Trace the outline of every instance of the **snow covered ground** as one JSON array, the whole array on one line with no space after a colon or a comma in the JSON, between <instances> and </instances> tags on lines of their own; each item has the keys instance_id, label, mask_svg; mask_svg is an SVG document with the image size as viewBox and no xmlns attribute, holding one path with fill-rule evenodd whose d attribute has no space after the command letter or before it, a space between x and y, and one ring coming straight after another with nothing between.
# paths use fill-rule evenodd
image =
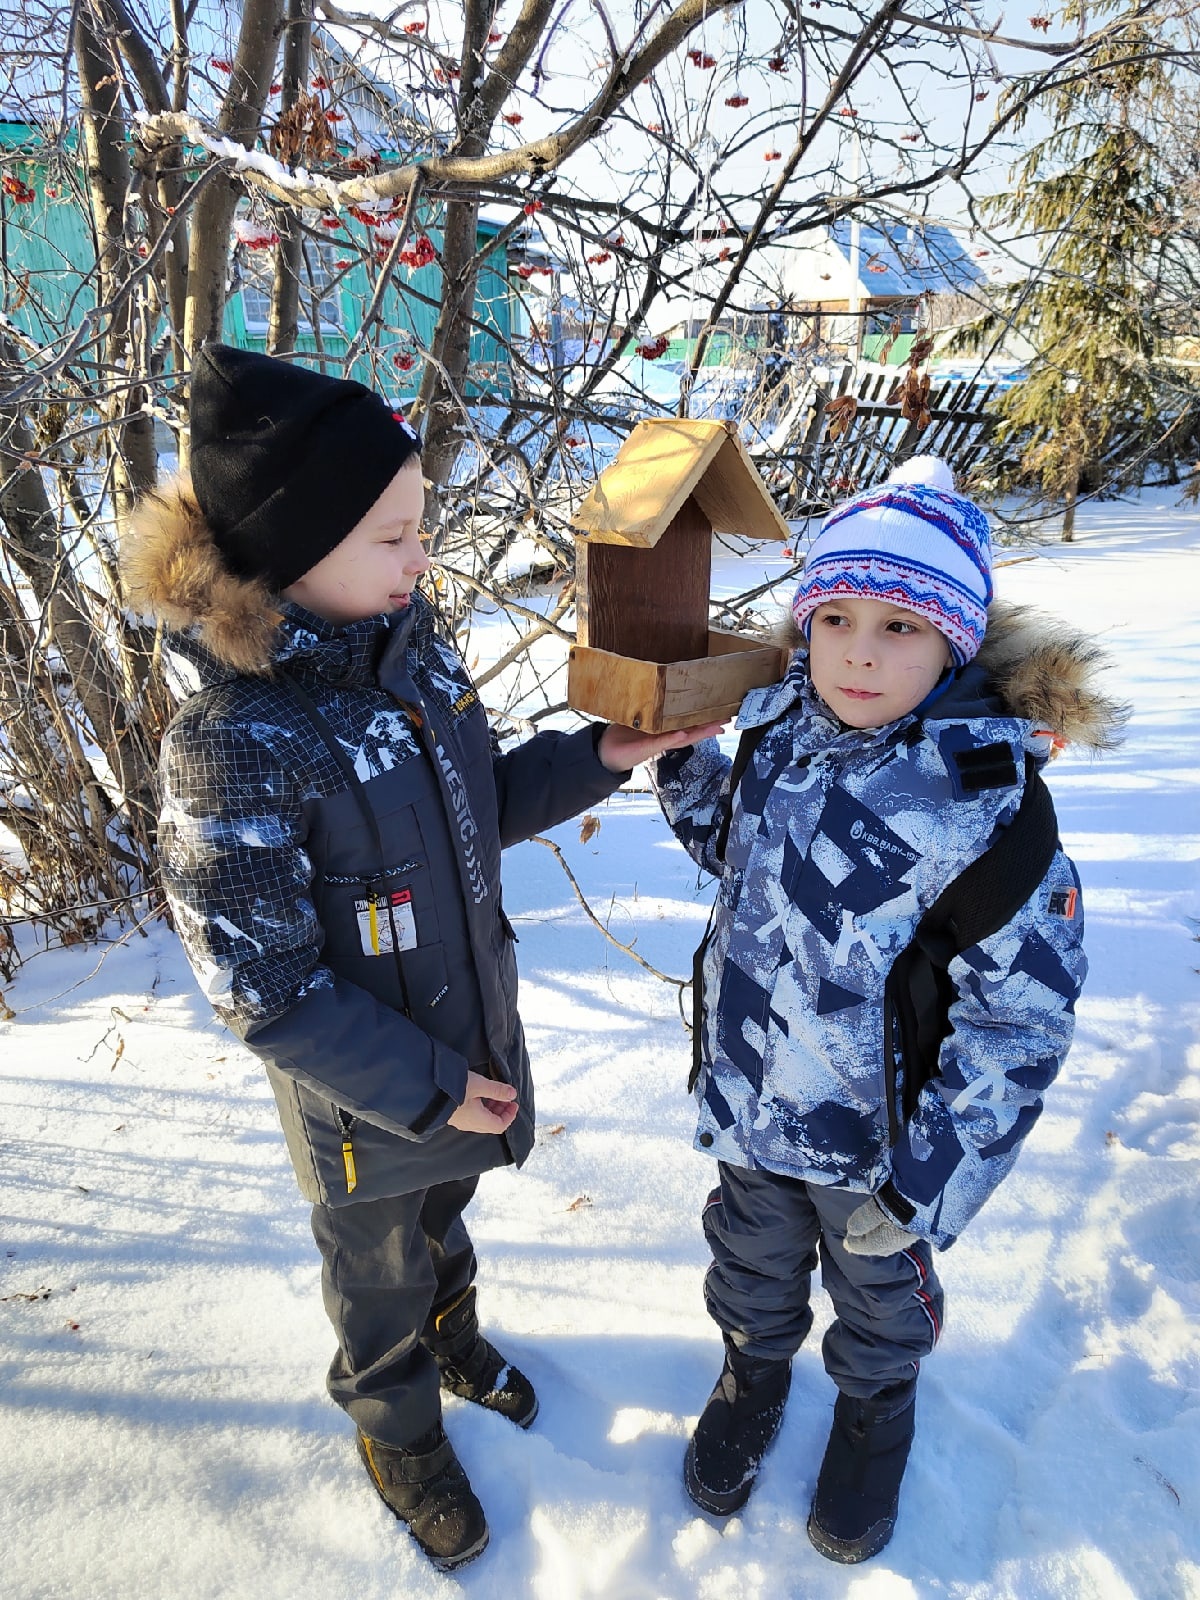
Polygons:
<instances>
[{"instance_id":1,"label":"snow covered ground","mask_svg":"<svg viewBox=\"0 0 1200 1600\"><path fill-rule=\"evenodd\" d=\"M372 1494L322 1382L332 1343L320 1304L317 1260L260 1069L212 1020L169 933L33 957L5 996L16 1017L0 1026L0 1586L6 1600L378 1600L398 1596L633 1600L926 1600L1079 1600L1200 1596L1200 884L1200 511L1173 507L1166 493L1086 512L1075 547L1048 544L998 573L1001 594L1038 603L1104 636L1118 661L1113 685L1137 707L1125 749L1096 763L1068 752L1050 774L1066 843L1084 875L1092 969L1072 1054L1012 1177L940 1265L949 1295L946 1337L923 1373L917 1437L893 1545L861 1569L837 1569L811 1550L803 1524L834 1398L817 1354L828 1303L798 1360L783 1431L746 1511L720 1527L695 1513L679 1481L684 1442L720 1366L720 1342L702 1307L699 1208L715 1169L692 1149L686 1046L674 991L633 965L587 922L552 854L534 842L509 852L506 893L520 936L523 1008L540 1089L540 1140L524 1172L486 1177L473 1213L486 1324L538 1385L543 1410L530 1435L453 1401L446 1422L490 1515L492 1547L457 1577L436 1575ZM710 899L644 793L635 791L599 808L601 831L584 846L573 823L555 833L595 907L659 969L683 976ZM750 560L721 571L731 593L756 581Z\"/></svg>"}]
</instances>

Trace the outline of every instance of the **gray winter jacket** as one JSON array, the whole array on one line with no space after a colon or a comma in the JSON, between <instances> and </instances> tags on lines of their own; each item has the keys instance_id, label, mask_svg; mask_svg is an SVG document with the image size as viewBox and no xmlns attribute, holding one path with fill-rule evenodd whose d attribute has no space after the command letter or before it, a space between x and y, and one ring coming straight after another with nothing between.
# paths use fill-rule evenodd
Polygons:
<instances>
[{"instance_id":1,"label":"gray winter jacket","mask_svg":"<svg viewBox=\"0 0 1200 1600\"><path fill-rule=\"evenodd\" d=\"M197 978L221 1018L263 1060L277 1100L290 1153L304 1196L333 1206L412 1191L526 1157L534 1140L533 1086L518 1012L513 933L501 903L500 850L607 796L621 782L596 757L596 729L538 735L505 755L495 753L483 709L458 653L437 634L429 604L418 594L405 612L339 628L294 606L271 618L269 671L244 670L261 645L222 619L220 628L201 626L170 641L198 683L164 737L161 764L160 861L176 924ZM518 1088L520 1112L504 1137L459 1132L446 1121L463 1099L468 1068L501 1078ZM194 503L184 495L141 528L140 570L168 565L196 536ZM331 751L287 683L292 678L315 705L335 744ZM246 615L251 636L262 620Z\"/></svg>"}]
</instances>

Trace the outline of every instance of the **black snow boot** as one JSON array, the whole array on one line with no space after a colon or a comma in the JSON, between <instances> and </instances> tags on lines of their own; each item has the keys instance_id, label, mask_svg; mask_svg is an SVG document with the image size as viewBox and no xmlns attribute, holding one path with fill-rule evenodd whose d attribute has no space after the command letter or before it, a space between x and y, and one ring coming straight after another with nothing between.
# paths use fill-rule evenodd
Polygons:
<instances>
[{"instance_id":1,"label":"black snow boot","mask_svg":"<svg viewBox=\"0 0 1200 1600\"><path fill-rule=\"evenodd\" d=\"M440 1423L407 1447L399 1448L371 1440L358 1431L357 1449L380 1497L399 1520L403 1521L435 1567L451 1571L481 1554L489 1541L489 1531L483 1511Z\"/></svg>"},{"instance_id":2,"label":"black snow boot","mask_svg":"<svg viewBox=\"0 0 1200 1600\"><path fill-rule=\"evenodd\" d=\"M881 1391L870 1399L856 1399L840 1393L835 1405L833 1425L821 1467L807 1525L810 1540L821 1554L834 1561L850 1564L866 1560L884 1548L891 1538L896 1518L900 1488L914 1432L916 1378Z\"/></svg>"},{"instance_id":3,"label":"black snow boot","mask_svg":"<svg viewBox=\"0 0 1200 1600\"><path fill-rule=\"evenodd\" d=\"M691 1499L704 1510L719 1516L728 1516L745 1504L752 1491L759 1467L779 1428L790 1386L791 1360L762 1358L744 1355L726 1335L726 1362L689 1444L685 1460L684 1484Z\"/></svg>"},{"instance_id":4,"label":"black snow boot","mask_svg":"<svg viewBox=\"0 0 1200 1600\"><path fill-rule=\"evenodd\" d=\"M516 1368L510 1365L480 1333L473 1284L456 1300L434 1313L432 1330L422 1340L438 1362L442 1389L502 1415L524 1429L530 1427L536 1416L540 1405L531 1382Z\"/></svg>"}]
</instances>

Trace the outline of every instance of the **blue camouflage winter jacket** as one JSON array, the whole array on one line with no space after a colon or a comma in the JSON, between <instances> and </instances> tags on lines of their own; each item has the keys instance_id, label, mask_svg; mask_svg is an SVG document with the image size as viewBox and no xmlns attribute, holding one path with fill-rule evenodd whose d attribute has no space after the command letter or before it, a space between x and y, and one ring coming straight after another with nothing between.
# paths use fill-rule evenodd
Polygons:
<instances>
[{"instance_id":1,"label":"blue camouflage winter jacket","mask_svg":"<svg viewBox=\"0 0 1200 1600\"><path fill-rule=\"evenodd\" d=\"M901 1120L899 1083L886 1079L884 981L924 911L1014 816L1023 794L1026 752L1043 762L1054 731L1103 746L1120 711L1087 690L1094 652L1009 611L996 631L1004 649L1009 699L989 676L987 655L954 673L932 705L877 730L844 729L815 694L801 652L780 684L747 695L737 727L768 726L734 798L724 863L713 848L729 806L730 763L713 741L658 757L652 775L667 820L694 860L720 878L711 942L705 956L697 1147L729 1163L878 1195L903 1226L943 1247L952 1242L1010 1168L1072 1041L1075 1004L1086 973L1080 881L1060 848L1039 888L1004 928L952 962L952 1029L911 1121Z\"/></svg>"}]
</instances>

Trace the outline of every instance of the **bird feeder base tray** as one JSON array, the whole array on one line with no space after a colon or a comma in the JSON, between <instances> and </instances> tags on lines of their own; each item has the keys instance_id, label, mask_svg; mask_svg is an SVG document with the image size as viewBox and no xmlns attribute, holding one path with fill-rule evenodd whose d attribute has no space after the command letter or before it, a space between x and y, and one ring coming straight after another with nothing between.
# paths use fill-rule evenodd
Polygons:
<instances>
[{"instance_id":1,"label":"bird feeder base tray","mask_svg":"<svg viewBox=\"0 0 1200 1600\"><path fill-rule=\"evenodd\" d=\"M789 650L718 630L709 630L707 657L666 663L644 660L578 644L569 651L568 702L572 709L647 733L657 734L731 718L748 691L778 682L786 670Z\"/></svg>"}]
</instances>

